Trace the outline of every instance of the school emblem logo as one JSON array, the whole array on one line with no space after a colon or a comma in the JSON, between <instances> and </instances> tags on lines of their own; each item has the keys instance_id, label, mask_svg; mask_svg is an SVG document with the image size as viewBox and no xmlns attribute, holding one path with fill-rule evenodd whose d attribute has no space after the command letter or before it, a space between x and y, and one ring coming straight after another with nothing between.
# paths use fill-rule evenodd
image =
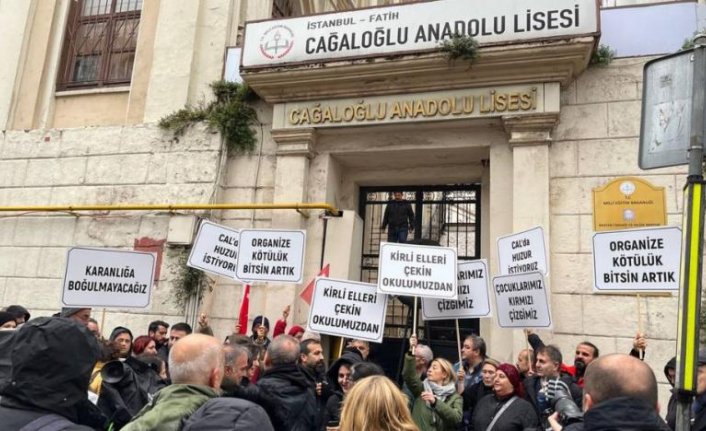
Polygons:
<instances>
[{"instance_id":1,"label":"school emblem logo","mask_svg":"<svg viewBox=\"0 0 706 431\"><path fill-rule=\"evenodd\" d=\"M286 56L292 50L294 43L294 36L292 30L288 27L284 25L275 25L267 30L262 36L260 40L260 51L262 55L269 59L280 59Z\"/></svg>"}]
</instances>

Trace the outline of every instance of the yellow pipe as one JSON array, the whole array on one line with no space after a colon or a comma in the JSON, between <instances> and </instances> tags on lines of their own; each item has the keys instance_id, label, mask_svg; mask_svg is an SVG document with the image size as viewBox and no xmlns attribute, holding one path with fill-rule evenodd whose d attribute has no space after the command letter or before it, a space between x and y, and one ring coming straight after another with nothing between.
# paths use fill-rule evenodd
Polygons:
<instances>
[{"instance_id":1,"label":"yellow pipe","mask_svg":"<svg viewBox=\"0 0 706 431\"><path fill-rule=\"evenodd\" d=\"M328 211L336 216L341 212L333 205L326 203L285 203L263 204L227 204L219 203L217 204L152 204L82 205L34 206L0 206L0 212L67 212L90 211L149 211L164 210L169 211L192 210L229 210L288 209L301 210L320 209Z\"/></svg>"}]
</instances>

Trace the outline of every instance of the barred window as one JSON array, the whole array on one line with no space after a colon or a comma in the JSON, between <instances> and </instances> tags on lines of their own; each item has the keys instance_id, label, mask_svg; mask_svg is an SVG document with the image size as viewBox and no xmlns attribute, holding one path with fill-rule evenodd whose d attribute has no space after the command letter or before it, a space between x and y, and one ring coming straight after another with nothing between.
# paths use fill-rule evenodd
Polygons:
<instances>
[{"instance_id":1,"label":"barred window","mask_svg":"<svg viewBox=\"0 0 706 431\"><path fill-rule=\"evenodd\" d=\"M295 12L290 0L273 0L272 18L285 18L294 16Z\"/></svg>"},{"instance_id":2,"label":"barred window","mask_svg":"<svg viewBox=\"0 0 706 431\"><path fill-rule=\"evenodd\" d=\"M62 57L58 89L83 88L126 84L130 82L135 56L137 36L143 0L73 0L71 6Z\"/></svg>"}]
</instances>

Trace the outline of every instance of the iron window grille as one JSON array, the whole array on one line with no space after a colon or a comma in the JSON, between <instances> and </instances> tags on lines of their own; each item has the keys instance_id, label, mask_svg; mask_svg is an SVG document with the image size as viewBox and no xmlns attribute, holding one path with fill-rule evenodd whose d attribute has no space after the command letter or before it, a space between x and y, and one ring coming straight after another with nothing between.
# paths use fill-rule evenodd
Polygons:
<instances>
[{"instance_id":1,"label":"iron window grille","mask_svg":"<svg viewBox=\"0 0 706 431\"><path fill-rule=\"evenodd\" d=\"M58 88L60 90L130 84L135 57L139 25L143 0L74 0L71 5L63 49Z\"/></svg>"}]
</instances>

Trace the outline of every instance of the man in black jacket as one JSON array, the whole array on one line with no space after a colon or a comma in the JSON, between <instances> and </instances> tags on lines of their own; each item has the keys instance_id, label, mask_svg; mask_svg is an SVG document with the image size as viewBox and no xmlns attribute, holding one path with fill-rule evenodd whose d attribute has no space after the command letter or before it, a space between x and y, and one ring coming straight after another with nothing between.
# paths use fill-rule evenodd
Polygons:
<instances>
[{"instance_id":1,"label":"man in black jacket","mask_svg":"<svg viewBox=\"0 0 706 431\"><path fill-rule=\"evenodd\" d=\"M94 405L88 401L87 392L92 370L99 355L99 347L98 342L85 326L66 318L40 317L27 322L17 331L11 353L12 369L8 384L2 388L0 406L0 422L2 429L12 430L27 429L40 429L42 425L52 429L88 430L104 426L105 419Z\"/></svg>"},{"instance_id":2,"label":"man in black jacket","mask_svg":"<svg viewBox=\"0 0 706 431\"><path fill-rule=\"evenodd\" d=\"M546 429L548 425L547 418L551 411L552 387L557 380L563 382L570 392L573 400L580 408L581 404L581 390L573 381L569 375L561 375L562 354L557 347L550 345L540 347L536 352L536 374L526 379L524 383L526 394L526 398L535 408L537 415L543 428Z\"/></svg>"},{"instance_id":3,"label":"man in black jacket","mask_svg":"<svg viewBox=\"0 0 706 431\"><path fill-rule=\"evenodd\" d=\"M584 418L582 423L577 423L564 427L564 431L595 431L608 429L626 431L669 431L668 425L659 417L659 408L656 378L652 370L645 363L634 357L622 354L613 354L598 358L590 364L586 371L583 401ZM553 424L553 429L562 429Z\"/></svg>"},{"instance_id":4,"label":"man in black jacket","mask_svg":"<svg viewBox=\"0 0 706 431\"><path fill-rule=\"evenodd\" d=\"M387 242L404 243L407 241L408 232L414 230L414 212L410 203L403 198L403 192L393 192L394 200L388 201L384 214L381 229L389 228Z\"/></svg>"},{"instance_id":5,"label":"man in black jacket","mask_svg":"<svg viewBox=\"0 0 706 431\"><path fill-rule=\"evenodd\" d=\"M273 403L278 406L279 413L285 418L284 423L275 423L277 416L268 410L268 414L272 420L276 431L309 431L315 429L318 422L317 405L314 385L297 364L300 352L300 347L297 339L288 335L280 335L273 340L268 347L265 359L266 370L257 383L262 396L270 398Z\"/></svg>"}]
</instances>

